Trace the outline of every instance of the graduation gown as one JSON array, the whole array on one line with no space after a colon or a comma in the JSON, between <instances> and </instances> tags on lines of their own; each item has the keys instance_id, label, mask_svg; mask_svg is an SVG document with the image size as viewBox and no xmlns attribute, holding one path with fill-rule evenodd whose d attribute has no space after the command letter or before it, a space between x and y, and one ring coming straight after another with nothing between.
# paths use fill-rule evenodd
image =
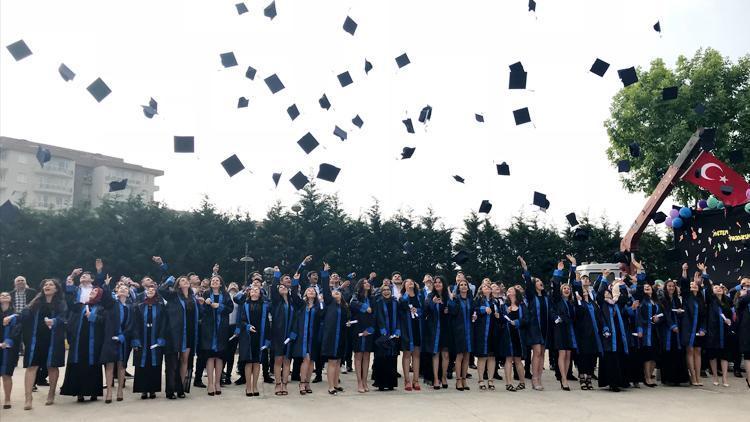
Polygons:
<instances>
[{"instance_id":1,"label":"graduation gown","mask_svg":"<svg viewBox=\"0 0 750 422\"><path fill-rule=\"evenodd\" d=\"M527 307L523 304L518 305L518 310L511 312L507 304L502 304L499 309L500 317L498 320L498 328L499 332L498 341L499 345L498 350L498 356L506 358L511 357L525 357L526 348L525 335L524 337L525 330L529 322L529 312Z\"/></svg>"},{"instance_id":2,"label":"graduation gown","mask_svg":"<svg viewBox=\"0 0 750 422\"><path fill-rule=\"evenodd\" d=\"M434 293L430 293L424 301L423 310L424 317L423 324L423 336L422 347L425 352L432 354L438 353L442 350L449 347L450 343L450 316L446 313L447 303L437 304L433 302Z\"/></svg>"},{"instance_id":3,"label":"graduation gown","mask_svg":"<svg viewBox=\"0 0 750 422\"><path fill-rule=\"evenodd\" d=\"M381 297L378 300L376 306L376 313L378 333L378 337L389 337L394 336L399 337L402 335L401 324L398 311L398 301L394 298L385 299ZM395 343L401 341L398 339L394 339L392 347L376 347L376 355L391 356L395 356L399 354L400 346Z\"/></svg>"},{"instance_id":4,"label":"graduation gown","mask_svg":"<svg viewBox=\"0 0 750 422\"><path fill-rule=\"evenodd\" d=\"M477 319L474 324L474 346L473 348L475 356L480 357L494 356L497 349L497 332L499 325L499 321L495 317L495 313L500 311L497 303L493 298L488 299L482 296L478 298L474 301L474 311L477 315ZM488 308L491 313L487 314Z\"/></svg>"},{"instance_id":5,"label":"graduation gown","mask_svg":"<svg viewBox=\"0 0 750 422\"><path fill-rule=\"evenodd\" d=\"M739 348L741 353L745 354L745 359L750 355L750 292L739 299L736 308L737 316L739 323L738 335L739 337Z\"/></svg>"},{"instance_id":6,"label":"graduation gown","mask_svg":"<svg viewBox=\"0 0 750 422\"><path fill-rule=\"evenodd\" d=\"M4 311L0 311L0 321L9 316L14 316L8 325L3 326L0 322L0 343L4 343L6 347L0 350L0 376L13 376L14 370L17 365L19 354L19 350L21 334L21 319L19 315L13 313L10 309Z\"/></svg>"},{"instance_id":7,"label":"graduation gown","mask_svg":"<svg viewBox=\"0 0 750 422\"><path fill-rule=\"evenodd\" d=\"M281 272L275 272L273 285L270 290L272 319L271 332L271 348L275 357L283 356L292 357L292 342L285 344L286 339L291 339L292 331L296 310L302 306L302 302L298 295L299 287L299 280L294 279L286 301L281 296L278 292L278 287L280 283Z\"/></svg>"},{"instance_id":8,"label":"graduation gown","mask_svg":"<svg viewBox=\"0 0 750 422\"><path fill-rule=\"evenodd\" d=\"M73 302L73 296L68 295L69 301L70 317L67 329L69 349L67 364L63 384L60 391L60 395L79 396L102 396L102 366L100 362L100 358L104 337L104 322L106 315L104 307L100 302L93 305ZM86 308L91 314L86 317ZM109 293L106 289L102 297Z\"/></svg>"},{"instance_id":9,"label":"graduation gown","mask_svg":"<svg viewBox=\"0 0 750 422\"><path fill-rule=\"evenodd\" d=\"M472 300L468 295L466 299L461 298L457 292L453 299L448 301L448 307L451 318L451 328L453 340L453 347L452 351L455 353L469 353L473 352L473 325L472 321L473 307Z\"/></svg>"},{"instance_id":10,"label":"graduation gown","mask_svg":"<svg viewBox=\"0 0 750 422\"><path fill-rule=\"evenodd\" d=\"M159 296L166 301L167 327L165 331L165 338L167 342L165 349L165 353L171 353L184 352L189 348L193 353L197 353L198 349L198 343L200 336L200 318L202 306L197 301L191 289L187 298L183 297L181 292L173 291L174 280L171 276L166 282L159 286L158 291Z\"/></svg>"},{"instance_id":11,"label":"graduation gown","mask_svg":"<svg viewBox=\"0 0 750 422\"><path fill-rule=\"evenodd\" d=\"M665 384L679 384L689 382L689 376L683 348L681 342L679 330L681 323L682 315L674 310L677 309L682 309L682 303L679 296L675 295L671 298L665 298L662 308L665 315L664 322L661 326L661 344L662 352L658 363L661 373L661 382ZM677 328L677 332L673 331Z\"/></svg>"},{"instance_id":12,"label":"graduation gown","mask_svg":"<svg viewBox=\"0 0 750 422\"><path fill-rule=\"evenodd\" d=\"M525 293L528 304L528 323L526 329L526 342L528 346L539 344L548 346L550 342L552 334L551 330L552 322L551 318L550 300L544 290L541 295L537 295L535 285L529 272L526 271L522 274L526 284Z\"/></svg>"},{"instance_id":13,"label":"graduation gown","mask_svg":"<svg viewBox=\"0 0 750 422\"><path fill-rule=\"evenodd\" d=\"M703 342L700 336L695 335L700 332L705 332L705 305L700 294L694 295L689 293L683 297L684 312L681 319L680 332L680 340L683 348L692 347L701 347Z\"/></svg>"},{"instance_id":14,"label":"graduation gown","mask_svg":"<svg viewBox=\"0 0 750 422\"><path fill-rule=\"evenodd\" d=\"M238 361L241 363L260 363L263 350L271 346L271 308L270 303L261 299L253 301L247 300L244 295L239 298L239 311L238 320L234 334L238 336ZM237 294L235 298L236 301L241 294ZM251 326L255 328L255 332L252 332Z\"/></svg>"},{"instance_id":15,"label":"graduation gown","mask_svg":"<svg viewBox=\"0 0 750 422\"><path fill-rule=\"evenodd\" d=\"M355 353L364 352L368 353L373 351L375 327L376 318L375 317L374 300L369 296L360 298L356 296L351 299L349 308L351 315L351 320L355 320L358 322L350 327L352 343L352 348ZM369 333L369 335L360 336L359 334L365 331ZM369 314L367 311L368 307L371 311Z\"/></svg>"},{"instance_id":16,"label":"graduation gown","mask_svg":"<svg viewBox=\"0 0 750 422\"><path fill-rule=\"evenodd\" d=\"M399 299L399 304L398 308L401 327L401 351L413 352L416 347L421 347L422 339L423 301L419 290L414 296L402 295ZM412 317L411 308L416 309L416 314Z\"/></svg>"},{"instance_id":17,"label":"graduation gown","mask_svg":"<svg viewBox=\"0 0 750 422\"><path fill-rule=\"evenodd\" d=\"M133 304L122 303L117 299L112 297L108 290L105 291L102 299L102 303L104 307L104 327L103 342L99 359L100 363L104 364L108 363L121 362L126 365L131 351L130 346L129 328L133 315ZM118 340L114 340L115 336Z\"/></svg>"},{"instance_id":18,"label":"graduation gown","mask_svg":"<svg viewBox=\"0 0 750 422\"><path fill-rule=\"evenodd\" d=\"M704 347L708 349L713 349L722 350L725 355L729 344L728 338L733 335L732 325L726 325L724 318L731 321L733 316L731 307L727 304L721 304L712 294L707 308L706 323L706 334Z\"/></svg>"},{"instance_id":19,"label":"graduation gown","mask_svg":"<svg viewBox=\"0 0 750 422\"><path fill-rule=\"evenodd\" d=\"M224 291L220 291L219 294L213 294L211 290L203 294L204 299L211 299L213 303L219 303L218 308L214 308L209 304L205 303L201 306L201 322L199 346L201 351L208 351L207 357L214 357L223 358L230 334L229 321L229 315L234 308L234 304L229 294Z\"/></svg>"},{"instance_id":20,"label":"graduation gown","mask_svg":"<svg viewBox=\"0 0 750 422\"><path fill-rule=\"evenodd\" d=\"M639 348L653 348L657 350L660 348L660 339L662 328L666 320L664 315L660 317L657 322L653 322L653 317L660 314L665 314L663 307L654 301L644 301L640 302L636 315L636 320L637 328L636 332L643 335L639 339Z\"/></svg>"},{"instance_id":21,"label":"graduation gown","mask_svg":"<svg viewBox=\"0 0 750 422\"><path fill-rule=\"evenodd\" d=\"M33 310L28 307L22 311L22 328L24 347L24 368L32 366L61 367L65 365L65 338L68 314L66 301L61 301L56 304L52 303L47 303L45 298L40 298L41 300ZM44 321L45 317L54 320L51 329L47 327Z\"/></svg>"},{"instance_id":22,"label":"graduation gown","mask_svg":"<svg viewBox=\"0 0 750 422\"><path fill-rule=\"evenodd\" d=\"M625 376L626 366L625 358L629 353L629 332L625 321L622 315L619 305L600 300L599 302L601 313L601 341L604 352L600 361L598 375L598 383L599 387L626 387L628 383Z\"/></svg>"},{"instance_id":23,"label":"graduation gown","mask_svg":"<svg viewBox=\"0 0 750 422\"><path fill-rule=\"evenodd\" d=\"M328 282L327 272L324 271L323 282L320 286L324 297L324 308L321 315L321 327L322 331L320 347L320 356L329 359L343 359L345 352L347 328L346 323L349 319L349 311L342 296L340 305L336 303L332 296Z\"/></svg>"},{"instance_id":24,"label":"graduation gown","mask_svg":"<svg viewBox=\"0 0 750 422\"><path fill-rule=\"evenodd\" d=\"M301 303L299 307L295 310L291 331L289 337L292 341L291 348L292 357L297 358L309 358L315 361L318 356L316 352L320 350L318 349L315 338L320 335L318 331L320 327L321 310L318 303L314 303L312 306L308 307L306 303Z\"/></svg>"},{"instance_id":25,"label":"graduation gown","mask_svg":"<svg viewBox=\"0 0 750 422\"><path fill-rule=\"evenodd\" d=\"M165 332L167 325L165 307L160 299L152 305L142 303L138 304L134 309L131 327L131 334L134 359L135 373L133 388L133 392L149 393L161 391L162 364L164 349L166 345Z\"/></svg>"},{"instance_id":26,"label":"graduation gown","mask_svg":"<svg viewBox=\"0 0 750 422\"><path fill-rule=\"evenodd\" d=\"M595 354L600 355L604 352L600 334L600 329L601 325L599 305L594 301L576 301L575 312L578 317L575 319L574 326L575 334L579 353L584 354Z\"/></svg>"}]
</instances>

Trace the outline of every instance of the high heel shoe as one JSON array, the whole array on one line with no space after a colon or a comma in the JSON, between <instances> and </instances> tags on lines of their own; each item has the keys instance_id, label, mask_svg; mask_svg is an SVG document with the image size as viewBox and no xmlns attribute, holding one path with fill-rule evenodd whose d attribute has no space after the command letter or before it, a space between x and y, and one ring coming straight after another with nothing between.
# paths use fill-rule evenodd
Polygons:
<instances>
[{"instance_id":1,"label":"high heel shoe","mask_svg":"<svg viewBox=\"0 0 750 422\"><path fill-rule=\"evenodd\" d=\"M567 391L571 391L569 386L564 386L561 380L560 382L560 386L562 390Z\"/></svg>"},{"instance_id":2,"label":"high heel shoe","mask_svg":"<svg viewBox=\"0 0 750 422\"><path fill-rule=\"evenodd\" d=\"M303 396L306 395L306 392L304 387L303 386L304 383L299 383L299 394Z\"/></svg>"}]
</instances>

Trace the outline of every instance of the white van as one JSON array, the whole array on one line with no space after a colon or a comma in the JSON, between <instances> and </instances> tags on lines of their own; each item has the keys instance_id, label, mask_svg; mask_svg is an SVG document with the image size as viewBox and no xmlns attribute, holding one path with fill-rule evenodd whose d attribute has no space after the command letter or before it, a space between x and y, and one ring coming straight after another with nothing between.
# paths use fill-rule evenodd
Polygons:
<instances>
[{"instance_id":1,"label":"white van","mask_svg":"<svg viewBox=\"0 0 750 422\"><path fill-rule=\"evenodd\" d=\"M625 272L621 271L619 263L588 263L576 267L576 272L579 276L588 275L589 279L593 282L606 270L613 274L615 278L623 278L626 274Z\"/></svg>"}]
</instances>

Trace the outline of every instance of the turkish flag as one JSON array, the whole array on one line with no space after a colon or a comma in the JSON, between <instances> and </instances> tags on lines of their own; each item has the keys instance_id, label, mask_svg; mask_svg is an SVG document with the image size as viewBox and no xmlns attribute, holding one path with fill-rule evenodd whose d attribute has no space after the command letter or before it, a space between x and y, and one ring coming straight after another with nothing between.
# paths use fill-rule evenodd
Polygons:
<instances>
[{"instance_id":1,"label":"turkish flag","mask_svg":"<svg viewBox=\"0 0 750 422\"><path fill-rule=\"evenodd\" d=\"M750 186L743 176L737 173L726 164L718 160L713 154L703 150L683 176L682 179L701 187L711 192L727 206L735 206L740 205L748 201L746 194L747 190Z\"/></svg>"}]
</instances>

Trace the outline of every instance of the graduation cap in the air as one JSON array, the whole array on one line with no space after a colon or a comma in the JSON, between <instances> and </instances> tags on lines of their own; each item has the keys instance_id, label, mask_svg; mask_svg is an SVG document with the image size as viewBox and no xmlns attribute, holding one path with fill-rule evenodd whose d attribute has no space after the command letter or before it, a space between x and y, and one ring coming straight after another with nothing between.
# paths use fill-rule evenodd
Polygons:
<instances>
[{"instance_id":1,"label":"graduation cap in the air","mask_svg":"<svg viewBox=\"0 0 750 422\"><path fill-rule=\"evenodd\" d=\"M588 229L588 228L581 226L575 228L573 232L573 236L572 236L574 241L585 241L589 239L590 233Z\"/></svg>"},{"instance_id":2,"label":"graduation cap in the air","mask_svg":"<svg viewBox=\"0 0 750 422\"><path fill-rule=\"evenodd\" d=\"M111 90L101 78L98 78L87 87L87 91L95 98L97 102L101 102L105 98L112 92Z\"/></svg>"},{"instance_id":3,"label":"graduation cap in the air","mask_svg":"<svg viewBox=\"0 0 750 422\"><path fill-rule=\"evenodd\" d=\"M11 44L6 47L15 60L19 61L33 54L28 46L22 39Z\"/></svg>"},{"instance_id":4,"label":"graduation cap in the air","mask_svg":"<svg viewBox=\"0 0 750 422\"><path fill-rule=\"evenodd\" d=\"M64 81L70 81L74 79L76 75L75 74L71 69L64 64L61 63L58 69L59 74L60 74Z\"/></svg>"},{"instance_id":5,"label":"graduation cap in the air","mask_svg":"<svg viewBox=\"0 0 750 422\"><path fill-rule=\"evenodd\" d=\"M236 3L235 6L239 16L240 15L241 15L248 12L248 10L247 6L243 3Z\"/></svg>"},{"instance_id":6,"label":"graduation cap in the air","mask_svg":"<svg viewBox=\"0 0 750 422\"><path fill-rule=\"evenodd\" d=\"M345 141L346 140L348 136L346 131L342 129L338 126L336 125L334 130L333 133L333 134L341 139L341 141Z\"/></svg>"},{"instance_id":7,"label":"graduation cap in the air","mask_svg":"<svg viewBox=\"0 0 750 422\"><path fill-rule=\"evenodd\" d=\"M614 254L613 258L614 262L629 265L630 263L629 251L619 251Z\"/></svg>"},{"instance_id":8,"label":"graduation cap in the air","mask_svg":"<svg viewBox=\"0 0 750 422\"><path fill-rule=\"evenodd\" d=\"M740 164L744 162L744 155L743 151L738 149L739 150L734 150L730 151L728 155L729 161L730 163L735 164Z\"/></svg>"},{"instance_id":9,"label":"graduation cap in the air","mask_svg":"<svg viewBox=\"0 0 750 422\"><path fill-rule=\"evenodd\" d=\"M529 0L528 5L528 11L534 11L535 13L536 7L536 2L533 0Z\"/></svg>"},{"instance_id":10,"label":"graduation cap in the air","mask_svg":"<svg viewBox=\"0 0 750 422\"><path fill-rule=\"evenodd\" d=\"M453 178L456 182L463 183L461 184L465 183L465 179L462 177L458 175L454 175Z\"/></svg>"},{"instance_id":11,"label":"graduation cap in the air","mask_svg":"<svg viewBox=\"0 0 750 422\"><path fill-rule=\"evenodd\" d=\"M51 154L50 150L42 147L43 146L38 146L37 152L36 153L36 157L41 167L45 167L44 166L45 163L50 161L51 159Z\"/></svg>"},{"instance_id":12,"label":"graduation cap in the air","mask_svg":"<svg viewBox=\"0 0 750 422\"><path fill-rule=\"evenodd\" d=\"M301 172L298 171L293 177L289 180L295 188L297 190L299 190L309 183L309 179Z\"/></svg>"},{"instance_id":13,"label":"graduation cap in the air","mask_svg":"<svg viewBox=\"0 0 750 422\"><path fill-rule=\"evenodd\" d=\"M257 70L251 66L248 66L245 74L246 78L251 79L249 80L254 80L257 72Z\"/></svg>"},{"instance_id":14,"label":"graduation cap in the air","mask_svg":"<svg viewBox=\"0 0 750 422\"><path fill-rule=\"evenodd\" d=\"M174 153L194 153L194 136L174 136Z\"/></svg>"},{"instance_id":15,"label":"graduation cap in the air","mask_svg":"<svg viewBox=\"0 0 750 422\"><path fill-rule=\"evenodd\" d=\"M679 87L677 86L673 86L671 87L667 87L662 89L662 100L666 101L671 100L677 99Z\"/></svg>"},{"instance_id":16,"label":"graduation cap in the air","mask_svg":"<svg viewBox=\"0 0 750 422\"><path fill-rule=\"evenodd\" d=\"M402 250L404 254L408 254L412 252L413 250L413 243L409 241L405 241L402 246Z\"/></svg>"},{"instance_id":17,"label":"graduation cap in the air","mask_svg":"<svg viewBox=\"0 0 750 422\"><path fill-rule=\"evenodd\" d=\"M653 26L653 28L656 32L661 33L661 30L660 21L657 21Z\"/></svg>"},{"instance_id":18,"label":"graduation cap in the air","mask_svg":"<svg viewBox=\"0 0 750 422\"><path fill-rule=\"evenodd\" d=\"M352 77L351 76L348 71L346 71L336 76L338 80L342 87L345 87L353 83Z\"/></svg>"},{"instance_id":19,"label":"graduation cap in the air","mask_svg":"<svg viewBox=\"0 0 750 422\"><path fill-rule=\"evenodd\" d=\"M482 123L484 122L484 118L483 115L479 114L475 114L475 120L478 122Z\"/></svg>"},{"instance_id":20,"label":"graduation cap in the air","mask_svg":"<svg viewBox=\"0 0 750 422\"><path fill-rule=\"evenodd\" d=\"M667 215L663 212L659 211L655 213L654 213L651 218L655 224L660 224L667 220L666 219Z\"/></svg>"},{"instance_id":21,"label":"graduation cap in the air","mask_svg":"<svg viewBox=\"0 0 750 422\"><path fill-rule=\"evenodd\" d=\"M278 184L280 180L282 173L273 173L272 176L272 180L273 180L276 187L278 187Z\"/></svg>"},{"instance_id":22,"label":"graduation cap in the air","mask_svg":"<svg viewBox=\"0 0 750 422\"><path fill-rule=\"evenodd\" d=\"M358 25L357 24L351 17L347 16L343 25L343 29L348 33L352 35L354 35Z\"/></svg>"},{"instance_id":23,"label":"graduation cap in the air","mask_svg":"<svg viewBox=\"0 0 750 422\"><path fill-rule=\"evenodd\" d=\"M331 182L335 182L336 179L341 169L328 163L323 163L319 165L319 170L316 178L324 180Z\"/></svg>"},{"instance_id":24,"label":"graduation cap in the air","mask_svg":"<svg viewBox=\"0 0 750 422\"><path fill-rule=\"evenodd\" d=\"M150 98L148 106L143 105L141 106L143 110L142 110L145 116L146 117L150 119L155 115L158 114L158 105L157 101L152 98Z\"/></svg>"},{"instance_id":25,"label":"graduation cap in the air","mask_svg":"<svg viewBox=\"0 0 750 422\"><path fill-rule=\"evenodd\" d=\"M451 259L452 261L459 265L463 265L465 263L469 260L469 253L463 250L459 250L453 255Z\"/></svg>"},{"instance_id":26,"label":"graduation cap in the air","mask_svg":"<svg viewBox=\"0 0 750 422\"><path fill-rule=\"evenodd\" d=\"M705 128L700 136L700 140L701 148L706 151L709 151L714 148L715 144L715 140L716 130L715 128Z\"/></svg>"},{"instance_id":27,"label":"graduation cap in the air","mask_svg":"<svg viewBox=\"0 0 750 422\"><path fill-rule=\"evenodd\" d=\"M706 110L705 106L701 103L698 103L694 108L694 112L697 114L702 115L704 114Z\"/></svg>"},{"instance_id":28,"label":"graduation cap in the air","mask_svg":"<svg viewBox=\"0 0 750 422\"><path fill-rule=\"evenodd\" d=\"M319 144L315 137L308 131L303 137L298 140L298 145L304 150L307 155L314 150Z\"/></svg>"},{"instance_id":29,"label":"graduation cap in the air","mask_svg":"<svg viewBox=\"0 0 750 422\"><path fill-rule=\"evenodd\" d=\"M19 210L10 200L6 200L0 207L0 223L4 223L11 224L15 222L20 214Z\"/></svg>"},{"instance_id":30,"label":"graduation cap in the air","mask_svg":"<svg viewBox=\"0 0 750 422\"><path fill-rule=\"evenodd\" d=\"M352 123L356 126L361 129L364 123L362 119L359 115L357 115L352 119Z\"/></svg>"},{"instance_id":31,"label":"graduation cap in the air","mask_svg":"<svg viewBox=\"0 0 750 422\"><path fill-rule=\"evenodd\" d=\"M535 191L533 195L533 205L535 205L546 211L549 208L550 204L549 200L547 199L545 194L538 192Z\"/></svg>"},{"instance_id":32,"label":"graduation cap in the air","mask_svg":"<svg viewBox=\"0 0 750 422\"><path fill-rule=\"evenodd\" d=\"M405 126L408 133L414 134L415 132L413 126L413 124L411 118L408 118L402 121L402 122Z\"/></svg>"},{"instance_id":33,"label":"graduation cap in the air","mask_svg":"<svg viewBox=\"0 0 750 422\"><path fill-rule=\"evenodd\" d=\"M628 160L619 160L617 164L619 174L620 173L626 173L630 171L630 161Z\"/></svg>"},{"instance_id":34,"label":"graduation cap in the air","mask_svg":"<svg viewBox=\"0 0 750 422\"><path fill-rule=\"evenodd\" d=\"M498 175L500 175L509 176L510 174L509 165L505 162L500 163L502 164L496 164L496 170Z\"/></svg>"},{"instance_id":35,"label":"graduation cap in the air","mask_svg":"<svg viewBox=\"0 0 750 422\"><path fill-rule=\"evenodd\" d=\"M226 68L236 66L238 65L238 63L233 52L228 52L220 54L220 57L222 65Z\"/></svg>"},{"instance_id":36,"label":"graduation cap in the air","mask_svg":"<svg viewBox=\"0 0 750 422\"><path fill-rule=\"evenodd\" d=\"M331 104L328 99L325 93L323 95L318 101L321 108L328 110L331 108Z\"/></svg>"},{"instance_id":37,"label":"graduation cap in the air","mask_svg":"<svg viewBox=\"0 0 750 422\"><path fill-rule=\"evenodd\" d=\"M272 93L272 95L284 89L285 87L281 80L276 74L272 74L272 75L264 79L264 81Z\"/></svg>"},{"instance_id":38,"label":"graduation cap in the air","mask_svg":"<svg viewBox=\"0 0 750 422\"><path fill-rule=\"evenodd\" d=\"M296 119L300 114L300 113L296 105L297 104L293 104L287 108L287 112L289 116L292 121Z\"/></svg>"},{"instance_id":39,"label":"graduation cap in the air","mask_svg":"<svg viewBox=\"0 0 750 422\"><path fill-rule=\"evenodd\" d=\"M246 108L249 104L249 100L245 97L241 97L238 99L237 108Z\"/></svg>"},{"instance_id":40,"label":"graduation cap in the air","mask_svg":"<svg viewBox=\"0 0 750 422\"><path fill-rule=\"evenodd\" d=\"M487 214L491 211L492 207L491 201L487 200L482 200L482 201L479 208L479 213L483 213Z\"/></svg>"},{"instance_id":41,"label":"graduation cap in the air","mask_svg":"<svg viewBox=\"0 0 750 422\"><path fill-rule=\"evenodd\" d=\"M415 147L404 147L401 154L402 160L404 159L408 159L412 157L416 149Z\"/></svg>"},{"instance_id":42,"label":"graduation cap in the air","mask_svg":"<svg viewBox=\"0 0 750 422\"><path fill-rule=\"evenodd\" d=\"M633 142L628 145L629 152L631 156L631 157L636 158L640 157L640 147L638 143L637 142Z\"/></svg>"},{"instance_id":43,"label":"graduation cap in the air","mask_svg":"<svg viewBox=\"0 0 750 422\"><path fill-rule=\"evenodd\" d=\"M365 64L364 69L367 75L369 72L369 71L373 69L373 64L366 59L365 60Z\"/></svg>"},{"instance_id":44,"label":"graduation cap in the air","mask_svg":"<svg viewBox=\"0 0 750 422\"><path fill-rule=\"evenodd\" d=\"M722 185L720 188L721 193L724 195L728 196L732 195L734 189L733 186L729 185Z\"/></svg>"},{"instance_id":45,"label":"graduation cap in the air","mask_svg":"<svg viewBox=\"0 0 750 422\"><path fill-rule=\"evenodd\" d=\"M128 180L127 178L117 181L113 181L109 183L109 192L114 192L121 191L125 189L126 189Z\"/></svg>"},{"instance_id":46,"label":"graduation cap in the air","mask_svg":"<svg viewBox=\"0 0 750 422\"><path fill-rule=\"evenodd\" d=\"M221 164L229 176L232 177L241 171L245 168L241 161L239 159L236 154L234 154L221 162Z\"/></svg>"},{"instance_id":47,"label":"graduation cap in the air","mask_svg":"<svg viewBox=\"0 0 750 422\"><path fill-rule=\"evenodd\" d=\"M531 120L529 111L530 110L526 107L516 110L513 111L514 120L516 125L519 125L531 122Z\"/></svg>"},{"instance_id":48,"label":"graduation cap in the air","mask_svg":"<svg viewBox=\"0 0 750 422\"><path fill-rule=\"evenodd\" d=\"M566 215L566 218L570 226L577 226L579 223L576 217L576 214L574 213L570 213Z\"/></svg>"},{"instance_id":49,"label":"graduation cap in the air","mask_svg":"<svg viewBox=\"0 0 750 422\"><path fill-rule=\"evenodd\" d=\"M618 70L618 75L622 82L624 87L627 87L639 81L638 79L636 71L634 67L627 68Z\"/></svg>"},{"instance_id":50,"label":"graduation cap in the air","mask_svg":"<svg viewBox=\"0 0 750 422\"><path fill-rule=\"evenodd\" d=\"M610 65L610 64L598 58L597 57L595 61L592 65L590 71L591 72L601 77L603 77Z\"/></svg>"},{"instance_id":51,"label":"graduation cap in the air","mask_svg":"<svg viewBox=\"0 0 750 422\"><path fill-rule=\"evenodd\" d=\"M527 72L523 71L511 71L509 78L509 89L526 89L527 77Z\"/></svg>"},{"instance_id":52,"label":"graduation cap in the air","mask_svg":"<svg viewBox=\"0 0 750 422\"><path fill-rule=\"evenodd\" d=\"M431 119L432 108L430 105L426 105L421 111L419 116L418 121L422 123L425 123Z\"/></svg>"},{"instance_id":53,"label":"graduation cap in the air","mask_svg":"<svg viewBox=\"0 0 750 422\"><path fill-rule=\"evenodd\" d=\"M264 15L272 20L276 17L277 13L276 8L275 1L272 1L264 10Z\"/></svg>"},{"instance_id":54,"label":"graduation cap in the air","mask_svg":"<svg viewBox=\"0 0 750 422\"><path fill-rule=\"evenodd\" d=\"M395 60L399 68L401 68L409 64L410 64L410 62L409 58L406 53L401 54L403 55L398 56Z\"/></svg>"}]
</instances>

